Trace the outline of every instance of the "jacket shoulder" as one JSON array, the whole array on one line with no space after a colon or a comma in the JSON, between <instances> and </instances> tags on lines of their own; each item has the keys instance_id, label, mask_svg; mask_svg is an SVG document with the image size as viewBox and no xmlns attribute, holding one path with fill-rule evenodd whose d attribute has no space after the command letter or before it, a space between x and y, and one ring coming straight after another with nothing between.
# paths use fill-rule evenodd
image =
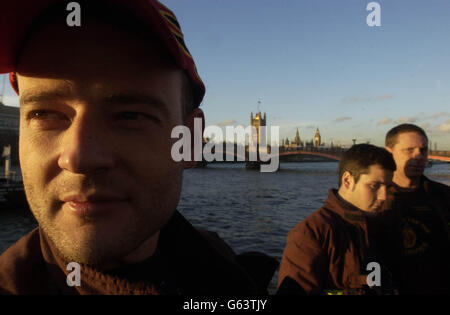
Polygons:
<instances>
[{"instance_id":1,"label":"jacket shoulder","mask_svg":"<svg viewBox=\"0 0 450 315\"><path fill-rule=\"evenodd\" d=\"M200 294L219 295L236 293L249 294L257 294L257 289L256 284L243 267L238 264L235 253L229 245L216 233L202 229L198 229L193 226L177 211L169 222L162 230L160 236L160 247L161 251L166 258L174 277L178 279L179 291L183 294Z\"/></svg>"},{"instance_id":2,"label":"jacket shoulder","mask_svg":"<svg viewBox=\"0 0 450 315\"><path fill-rule=\"evenodd\" d=\"M308 238L316 240L323 243L335 225L338 219L336 214L326 208L322 207L312 213L307 217L296 225L290 232L288 238L293 239L301 239Z\"/></svg>"},{"instance_id":3,"label":"jacket shoulder","mask_svg":"<svg viewBox=\"0 0 450 315\"><path fill-rule=\"evenodd\" d=\"M36 228L20 239L0 255L0 294L28 294L39 293L39 284L40 282L38 278L42 273L42 268L46 268L43 260L40 245L40 240L38 228ZM35 284L36 288L32 288Z\"/></svg>"},{"instance_id":4,"label":"jacket shoulder","mask_svg":"<svg viewBox=\"0 0 450 315\"><path fill-rule=\"evenodd\" d=\"M450 196L450 186L449 186L445 184L434 181L427 179L428 183L430 186L433 192L435 191L438 192L445 194L447 195L445 196Z\"/></svg>"},{"instance_id":5,"label":"jacket shoulder","mask_svg":"<svg viewBox=\"0 0 450 315\"><path fill-rule=\"evenodd\" d=\"M207 242L207 243L224 256L228 258L229 259L233 259L237 255L234 251L216 232L202 229L197 229L197 231Z\"/></svg>"},{"instance_id":6,"label":"jacket shoulder","mask_svg":"<svg viewBox=\"0 0 450 315\"><path fill-rule=\"evenodd\" d=\"M425 180L423 184L423 186L427 194L432 198L436 198L442 203L447 205L450 204L450 186L449 186L445 184L430 180L431 179L425 178Z\"/></svg>"},{"instance_id":7,"label":"jacket shoulder","mask_svg":"<svg viewBox=\"0 0 450 315\"><path fill-rule=\"evenodd\" d=\"M287 239L286 246L284 250L278 278L278 294L291 294L295 293L302 294L320 294L327 278L328 262L328 241L332 233L333 215L334 214L324 208L320 208L298 223L289 233Z\"/></svg>"}]
</instances>

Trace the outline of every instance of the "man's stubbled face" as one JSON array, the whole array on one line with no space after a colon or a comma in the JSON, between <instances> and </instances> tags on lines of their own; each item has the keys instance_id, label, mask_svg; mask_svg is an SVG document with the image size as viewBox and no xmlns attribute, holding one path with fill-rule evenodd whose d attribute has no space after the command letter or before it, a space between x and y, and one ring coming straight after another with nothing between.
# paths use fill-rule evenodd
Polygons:
<instances>
[{"instance_id":1,"label":"man's stubbled face","mask_svg":"<svg viewBox=\"0 0 450 315\"><path fill-rule=\"evenodd\" d=\"M179 201L183 164L174 162L171 157L171 131L174 126L182 124L181 72L175 68L155 40L144 40L130 33L111 28L105 24L89 21L80 29L72 29L59 25L46 25L29 39L25 46L18 64L18 80L20 95L20 160L27 199L33 212L41 227L65 258L72 261L96 265L115 264L141 246L145 241L154 236L172 215Z\"/></svg>"},{"instance_id":2,"label":"man's stubbled face","mask_svg":"<svg viewBox=\"0 0 450 315\"><path fill-rule=\"evenodd\" d=\"M396 163L397 169L394 176L394 182L400 182L405 179L412 180L419 180L425 169L428 158L428 146L427 139L423 136L416 132L407 132L397 135L396 144L391 148L387 148L391 152Z\"/></svg>"}]
</instances>

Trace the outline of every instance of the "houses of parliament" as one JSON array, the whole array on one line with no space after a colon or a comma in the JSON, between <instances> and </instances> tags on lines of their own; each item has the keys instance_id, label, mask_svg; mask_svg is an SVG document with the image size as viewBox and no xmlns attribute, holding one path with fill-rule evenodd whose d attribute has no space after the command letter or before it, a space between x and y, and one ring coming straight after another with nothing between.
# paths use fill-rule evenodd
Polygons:
<instances>
[{"instance_id":1,"label":"houses of parliament","mask_svg":"<svg viewBox=\"0 0 450 315\"><path fill-rule=\"evenodd\" d=\"M295 137L291 141L287 138L281 140L281 147L287 148L308 147L319 147L322 145L320 132L318 128L316 130L314 137L314 139L308 142L302 142L300 137L298 128L297 128Z\"/></svg>"},{"instance_id":2,"label":"houses of parliament","mask_svg":"<svg viewBox=\"0 0 450 315\"><path fill-rule=\"evenodd\" d=\"M317 127L314 137L314 139L310 141L305 143L301 140L298 127L294 139L290 140L287 138L281 140L280 147L288 148L307 147L314 147L318 148L322 145L320 132ZM256 137L258 140L260 136L259 133L259 126L266 126L266 113L262 116L261 112L257 112L254 117L252 112L250 118L250 124L256 128Z\"/></svg>"},{"instance_id":3,"label":"houses of parliament","mask_svg":"<svg viewBox=\"0 0 450 315\"><path fill-rule=\"evenodd\" d=\"M287 139L289 138L281 139L280 147L288 148L307 147L314 147L318 148L322 145L320 132L317 127L314 137L314 139L308 142L302 142L300 136L298 128L297 129L296 134L293 140ZM257 112L254 117L252 112L250 118L250 124L256 128L256 134L254 138L259 139L261 135L259 133L259 127L266 126L266 113L262 116L261 112Z\"/></svg>"}]
</instances>

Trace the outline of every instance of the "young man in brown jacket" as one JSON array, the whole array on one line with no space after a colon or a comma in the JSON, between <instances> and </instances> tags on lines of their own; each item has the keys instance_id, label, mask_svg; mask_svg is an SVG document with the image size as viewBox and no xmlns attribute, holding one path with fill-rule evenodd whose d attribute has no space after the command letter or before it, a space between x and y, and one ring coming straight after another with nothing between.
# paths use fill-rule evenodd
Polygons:
<instances>
[{"instance_id":1,"label":"young man in brown jacket","mask_svg":"<svg viewBox=\"0 0 450 315\"><path fill-rule=\"evenodd\" d=\"M193 135L194 118L204 120L203 111L199 109L205 90L174 14L156 0L117 0L72 2L59 0L1 1L0 42L0 74L9 72L12 85L20 97L20 127L19 156L27 200L39 226L0 255L0 294L170 294L211 295L264 293L259 288L266 287L271 277L270 270L262 279L254 269L247 270L248 262L265 261L264 257L237 256L216 234L197 230L176 210L180 197L183 168L193 167L195 161L175 161L171 154L173 144L172 131L176 126L186 125Z\"/></svg>"},{"instance_id":2,"label":"young man in brown jacket","mask_svg":"<svg viewBox=\"0 0 450 315\"><path fill-rule=\"evenodd\" d=\"M384 149L367 144L354 145L354 146L345 152L339 164L339 190L331 189L323 207L314 212L292 229L288 236L286 247L283 254L278 281L278 294L328 294L332 292L339 294L355 294L388 292L392 293L390 275L380 251L384 245L385 240L382 234L385 214L382 210L387 196L387 188L391 183L395 165L392 155ZM370 290L369 285L375 289Z\"/></svg>"},{"instance_id":3,"label":"young man in brown jacket","mask_svg":"<svg viewBox=\"0 0 450 315\"><path fill-rule=\"evenodd\" d=\"M397 167L393 179L394 184L390 190L390 207L396 216L396 232L392 243L395 247L395 255L392 260L396 262L395 273L399 278L399 294L450 294L450 187L440 183L432 181L423 175L428 158L428 137L423 129L413 124L401 124L391 129L386 136L386 149L392 153Z\"/></svg>"}]
</instances>

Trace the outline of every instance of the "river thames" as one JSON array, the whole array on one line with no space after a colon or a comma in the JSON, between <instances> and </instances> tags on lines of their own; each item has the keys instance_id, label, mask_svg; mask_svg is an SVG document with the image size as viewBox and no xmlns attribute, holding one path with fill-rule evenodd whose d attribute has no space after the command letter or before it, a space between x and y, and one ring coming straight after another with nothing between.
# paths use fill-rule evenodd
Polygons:
<instances>
[{"instance_id":1,"label":"river thames","mask_svg":"<svg viewBox=\"0 0 450 315\"><path fill-rule=\"evenodd\" d=\"M337 162L304 162L302 163L281 163L280 171L273 173L262 173L255 171L245 171L245 164L210 164L207 168L186 170L184 174L182 194L178 209L194 226L215 231L238 253L253 251L263 252L280 260L285 244L287 234L296 224L322 205L330 188L337 188ZM18 215L8 212L0 213L0 253L35 226L34 220L30 216ZM436 164L426 169L425 174L431 179L450 185L450 164ZM270 293L274 292L277 274L272 279Z\"/></svg>"}]
</instances>

